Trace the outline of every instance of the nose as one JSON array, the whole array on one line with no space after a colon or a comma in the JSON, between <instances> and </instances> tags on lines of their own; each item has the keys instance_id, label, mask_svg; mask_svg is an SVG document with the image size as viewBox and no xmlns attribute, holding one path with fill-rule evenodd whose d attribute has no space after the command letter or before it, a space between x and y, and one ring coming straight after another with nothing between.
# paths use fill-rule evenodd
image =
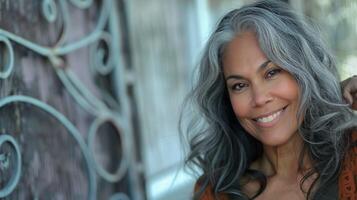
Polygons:
<instances>
[{"instance_id":1,"label":"nose","mask_svg":"<svg viewBox=\"0 0 357 200\"><path fill-rule=\"evenodd\" d=\"M271 90L262 86L253 86L252 93L252 103L254 107L258 107L263 106L270 102L272 102L274 98L273 97L271 94Z\"/></svg>"}]
</instances>

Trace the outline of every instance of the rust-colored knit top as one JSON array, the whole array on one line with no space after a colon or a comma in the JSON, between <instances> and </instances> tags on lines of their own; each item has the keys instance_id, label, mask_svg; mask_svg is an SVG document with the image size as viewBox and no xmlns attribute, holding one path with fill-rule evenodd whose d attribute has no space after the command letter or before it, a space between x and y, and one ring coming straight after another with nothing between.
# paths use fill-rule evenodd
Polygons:
<instances>
[{"instance_id":1,"label":"rust-colored knit top","mask_svg":"<svg viewBox=\"0 0 357 200\"><path fill-rule=\"evenodd\" d=\"M357 200L357 146L354 146L346 155L344 159L341 171L339 178L339 200ZM214 195L214 194L211 187L209 186L204 192L200 199L201 200L215 200ZM357 131L352 132L352 141L357 142ZM224 195L219 195L219 200L228 200L228 197ZM196 183L195 191L197 191L198 187Z\"/></svg>"},{"instance_id":2,"label":"rust-colored knit top","mask_svg":"<svg viewBox=\"0 0 357 200\"><path fill-rule=\"evenodd\" d=\"M354 146L348 153L345 158L342 166L342 170L339 177L339 199L342 200L357 200L357 146ZM356 131L352 133L352 141L357 142L357 131Z\"/></svg>"}]
</instances>

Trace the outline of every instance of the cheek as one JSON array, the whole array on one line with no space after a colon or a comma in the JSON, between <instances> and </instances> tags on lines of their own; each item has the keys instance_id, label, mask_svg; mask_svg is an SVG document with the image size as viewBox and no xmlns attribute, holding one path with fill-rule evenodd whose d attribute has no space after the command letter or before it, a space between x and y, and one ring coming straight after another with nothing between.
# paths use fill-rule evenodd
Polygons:
<instances>
[{"instance_id":1,"label":"cheek","mask_svg":"<svg viewBox=\"0 0 357 200\"><path fill-rule=\"evenodd\" d=\"M247 113L248 115L250 111L249 108L249 98L245 97L246 96L241 96L238 98L237 96L231 95L230 96L230 101L234 112L236 116L236 117L241 118L247 116Z\"/></svg>"},{"instance_id":2,"label":"cheek","mask_svg":"<svg viewBox=\"0 0 357 200\"><path fill-rule=\"evenodd\" d=\"M231 96L231 101L232 107L234 111L236 117L240 124L246 132L254 137L258 137L258 135L256 134L258 131L256 127L253 124L250 118L251 110L249 101L250 101L248 97L242 98L241 95L238 99L237 97L233 98Z\"/></svg>"},{"instance_id":3,"label":"cheek","mask_svg":"<svg viewBox=\"0 0 357 200\"><path fill-rule=\"evenodd\" d=\"M271 91L275 91L279 92L282 97L283 98L292 101L298 101L299 95L299 88L296 82L293 78L288 78L287 80L283 81L282 81Z\"/></svg>"},{"instance_id":4,"label":"cheek","mask_svg":"<svg viewBox=\"0 0 357 200\"><path fill-rule=\"evenodd\" d=\"M276 95L283 99L290 104L290 114L292 118L293 116L293 120L295 120L298 112L299 101L300 93L299 87L297 83L293 78L288 78L290 79L284 79L286 80L282 83L277 85L275 92L276 91L277 92Z\"/></svg>"}]
</instances>

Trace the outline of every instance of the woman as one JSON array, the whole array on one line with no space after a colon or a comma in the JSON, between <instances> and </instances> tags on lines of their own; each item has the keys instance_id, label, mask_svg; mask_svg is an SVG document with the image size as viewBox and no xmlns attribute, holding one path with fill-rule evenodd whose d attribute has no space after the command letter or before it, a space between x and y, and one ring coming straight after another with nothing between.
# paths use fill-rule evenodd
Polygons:
<instances>
[{"instance_id":1,"label":"woman","mask_svg":"<svg viewBox=\"0 0 357 200\"><path fill-rule=\"evenodd\" d=\"M191 121L186 130L190 139L190 153L186 162L199 168L203 174L196 184L194 198L203 200L214 199L339 199L356 198L355 191L345 187L353 186L350 175L355 176L353 162L357 162L351 150L356 137L357 117L342 97L335 63L317 33L312 29L286 5L278 1L261 1L232 11L223 17L207 44L198 71L199 76L195 87L189 95L189 101L198 111L195 120ZM346 90L352 91L354 87L348 86ZM351 100L351 96L346 95L346 99Z\"/></svg>"}]
</instances>

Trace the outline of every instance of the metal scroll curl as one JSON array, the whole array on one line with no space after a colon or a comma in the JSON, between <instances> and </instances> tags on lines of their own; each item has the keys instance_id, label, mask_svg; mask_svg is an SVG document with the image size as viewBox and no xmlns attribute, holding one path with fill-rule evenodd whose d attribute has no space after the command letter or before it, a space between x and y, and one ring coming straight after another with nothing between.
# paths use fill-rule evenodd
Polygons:
<instances>
[{"instance_id":1,"label":"metal scroll curl","mask_svg":"<svg viewBox=\"0 0 357 200\"><path fill-rule=\"evenodd\" d=\"M1 67L3 70L0 71L0 79L4 79L8 78L13 69L14 63L14 54L12 45L8 39L9 38L3 37L5 36L0 35L0 44L4 44L4 48L1 53L3 57L2 60L4 60L3 63L0 63L1 64L5 65Z\"/></svg>"},{"instance_id":2,"label":"metal scroll curl","mask_svg":"<svg viewBox=\"0 0 357 200\"><path fill-rule=\"evenodd\" d=\"M128 147L125 146L130 142L124 140L128 137L123 136L124 131L122 131L121 127L117 119L113 116L109 114L98 117L94 122L93 122L89 130L88 142L89 148L91 151L92 155L94 155L94 147L95 137L101 125L108 122L115 126L116 130L117 133L122 142L121 141L121 145L122 155L123 159L120 161L119 166L115 173L111 173L106 170L94 159L94 164L96 168L98 174L103 178L109 182L116 182L120 180L126 172L127 168L126 151Z\"/></svg>"},{"instance_id":3,"label":"metal scroll curl","mask_svg":"<svg viewBox=\"0 0 357 200\"><path fill-rule=\"evenodd\" d=\"M16 163L14 167L15 170L14 175L12 175L9 181L5 186L5 187L0 189L0 198L6 197L8 195L15 189L19 181L21 173L21 155L19 146L16 140L10 135L4 134L5 135L0 135L0 146L1 148L4 143L8 143L12 148L15 153L15 157ZM2 157L4 157L1 162L7 164L6 168L9 168L10 163L9 162L9 158L12 154L4 156Z\"/></svg>"},{"instance_id":4,"label":"metal scroll curl","mask_svg":"<svg viewBox=\"0 0 357 200\"><path fill-rule=\"evenodd\" d=\"M57 17L57 6L54 0L43 0L42 3L42 12L44 17L47 21L51 23L55 21Z\"/></svg>"},{"instance_id":5,"label":"metal scroll curl","mask_svg":"<svg viewBox=\"0 0 357 200\"><path fill-rule=\"evenodd\" d=\"M112 71L114 66L113 55L113 50L111 38L110 34L103 32L99 39L92 45L91 50L91 66L93 71L98 73L101 75L107 75Z\"/></svg>"},{"instance_id":6,"label":"metal scroll curl","mask_svg":"<svg viewBox=\"0 0 357 200\"><path fill-rule=\"evenodd\" d=\"M84 141L80 133L74 125L61 113L49 105L44 103L37 99L28 96L18 95L8 96L0 100L0 108L4 107L9 104L17 102L26 103L39 108L45 111L52 116L58 120L69 132L77 142L81 150L85 160L89 179L89 190L88 195L91 200L96 198L96 179L95 172L91 164L93 162L87 146ZM16 185L18 181L14 184ZM1 137L0 140L1 143ZM10 193L6 194L7 195Z\"/></svg>"}]
</instances>

